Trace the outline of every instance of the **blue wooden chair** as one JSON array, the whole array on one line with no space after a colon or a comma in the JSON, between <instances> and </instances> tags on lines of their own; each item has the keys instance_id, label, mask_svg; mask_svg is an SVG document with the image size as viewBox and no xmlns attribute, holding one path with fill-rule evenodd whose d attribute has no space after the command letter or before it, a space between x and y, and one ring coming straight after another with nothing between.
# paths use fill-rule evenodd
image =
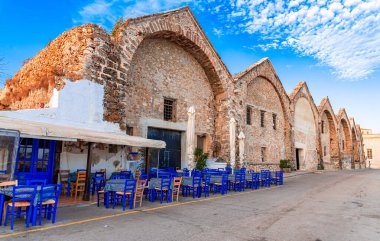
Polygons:
<instances>
[{"instance_id":1,"label":"blue wooden chair","mask_svg":"<svg viewBox=\"0 0 380 241\"><path fill-rule=\"evenodd\" d=\"M213 194L217 193L215 192L220 192L222 196L223 195L227 193L228 181L228 174L223 174L221 180L221 182L219 183L213 183L212 188L213 186Z\"/></svg>"},{"instance_id":2,"label":"blue wooden chair","mask_svg":"<svg viewBox=\"0 0 380 241\"><path fill-rule=\"evenodd\" d=\"M237 171L234 175L234 180L231 181L230 179L228 182L228 190L232 190L237 191L238 189L241 177L240 173L238 172Z\"/></svg>"},{"instance_id":3,"label":"blue wooden chair","mask_svg":"<svg viewBox=\"0 0 380 241\"><path fill-rule=\"evenodd\" d=\"M271 181L271 174L269 170L261 170L260 175L261 186L264 187L270 187Z\"/></svg>"},{"instance_id":4,"label":"blue wooden chair","mask_svg":"<svg viewBox=\"0 0 380 241\"><path fill-rule=\"evenodd\" d=\"M260 180L259 182L260 176L260 174L258 173L252 172L251 174L250 172L251 178L247 180L246 179L247 184L246 186L252 189L258 189L260 185Z\"/></svg>"},{"instance_id":5,"label":"blue wooden chair","mask_svg":"<svg viewBox=\"0 0 380 241\"><path fill-rule=\"evenodd\" d=\"M246 175L245 171L243 172L242 170L240 174L239 190L240 191L245 191L246 179Z\"/></svg>"},{"instance_id":6,"label":"blue wooden chair","mask_svg":"<svg viewBox=\"0 0 380 241\"><path fill-rule=\"evenodd\" d=\"M125 181L124 190L121 192L116 192L115 195L113 204L113 208L115 208L116 205L120 203L122 204L123 211L125 211L126 207L126 204L128 201L130 209L133 209L134 205L135 192L136 188L136 180L134 179L128 179L126 180Z\"/></svg>"},{"instance_id":7,"label":"blue wooden chair","mask_svg":"<svg viewBox=\"0 0 380 241\"><path fill-rule=\"evenodd\" d=\"M186 167L185 169L184 167L182 176L189 176L189 171Z\"/></svg>"},{"instance_id":8,"label":"blue wooden chair","mask_svg":"<svg viewBox=\"0 0 380 241\"><path fill-rule=\"evenodd\" d=\"M160 199L160 203L162 203L163 202L164 194L166 198L167 203L171 201L171 179L170 177L168 178L161 178L161 183L160 187L156 187L155 190L157 195L158 194Z\"/></svg>"},{"instance_id":9,"label":"blue wooden chair","mask_svg":"<svg viewBox=\"0 0 380 241\"><path fill-rule=\"evenodd\" d=\"M21 214L25 213L26 219L26 226L28 229L32 216L32 211L34 204L36 194L37 190L37 186L13 186L12 195L12 202L7 204L6 209L6 215L5 219L4 226L7 226L8 221L10 218L10 229L13 230L14 224L14 220L17 215L17 217L21 216ZM25 211L22 213L15 212L17 211L15 210L21 208L25 208Z\"/></svg>"},{"instance_id":10,"label":"blue wooden chair","mask_svg":"<svg viewBox=\"0 0 380 241\"><path fill-rule=\"evenodd\" d=\"M49 184L47 185L43 185L41 188L40 195L38 203L38 211L33 213L35 214L36 216L38 212L39 220L39 225L43 224L42 223L42 213L44 213L44 217L48 219L49 220L51 219L53 224L55 223L56 219L56 213L58 205L59 198L61 190L61 184Z\"/></svg>"},{"instance_id":11,"label":"blue wooden chair","mask_svg":"<svg viewBox=\"0 0 380 241\"><path fill-rule=\"evenodd\" d=\"M92 195L96 194L95 193L95 191L98 192L104 188L105 184L105 173L103 172L96 172L94 177L92 179Z\"/></svg>"},{"instance_id":12,"label":"blue wooden chair","mask_svg":"<svg viewBox=\"0 0 380 241\"><path fill-rule=\"evenodd\" d=\"M183 196L188 196L192 191L192 196L194 199L196 195L199 199L201 196L201 191L202 177L198 175L194 175L196 176L192 176L192 183L191 185L187 185L182 187L183 189Z\"/></svg>"},{"instance_id":13,"label":"blue wooden chair","mask_svg":"<svg viewBox=\"0 0 380 241\"><path fill-rule=\"evenodd\" d=\"M139 179L142 180L148 180L148 175L146 174L141 174Z\"/></svg>"},{"instance_id":14,"label":"blue wooden chair","mask_svg":"<svg viewBox=\"0 0 380 241\"><path fill-rule=\"evenodd\" d=\"M44 179L29 179L27 180L26 181L26 185L40 185L38 186L44 185L46 184L46 180Z\"/></svg>"},{"instance_id":15,"label":"blue wooden chair","mask_svg":"<svg viewBox=\"0 0 380 241\"><path fill-rule=\"evenodd\" d=\"M205 197L208 197L210 193L210 183L211 175L207 174L206 176L205 174L205 180L203 184L203 190Z\"/></svg>"},{"instance_id":16,"label":"blue wooden chair","mask_svg":"<svg viewBox=\"0 0 380 241\"><path fill-rule=\"evenodd\" d=\"M158 173L158 178L169 178L172 176L170 174L166 173Z\"/></svg>"},{"instance_id":17,"label":"blue wooden chair","mask_svg":"<svg viewBox=\"0 0 380 241\"><path fill-rule=\"evenodd\" d=\"M281 171L277 171L276 170L275 175L276 176L272 177L272 184L279 185L283 185L283 172Z\"/></svg>"},{"instance_id":18,"label":"blue wooden chair","mask_svg":"<svg viewBox=\"0 0 380 241\"><path fill-rule=\"evenodd\" d=\"M132 175L131 171L120 171L120 175L124 178L121 179L132 179Z\"/></svg>"}]
</instances>

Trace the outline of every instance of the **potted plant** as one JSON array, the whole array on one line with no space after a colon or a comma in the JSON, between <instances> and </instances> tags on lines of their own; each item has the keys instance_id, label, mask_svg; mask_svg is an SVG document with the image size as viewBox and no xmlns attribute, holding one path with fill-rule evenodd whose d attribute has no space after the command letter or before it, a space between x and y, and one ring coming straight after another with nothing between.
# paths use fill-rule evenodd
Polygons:
<instances>
[{"instance_id":1,"label":"potted plant","mask_svg":"<svg viewBox=\"0 0 380 241\"><path fill-rule=\"evenodd\" d=\"M280 167L282 171L286 173L290 173L291 171L291 167L290 160L280 160Z\"/></svg>"},{"instance_id":2,"label":"potted plant","mask_svg":"<svg viewBox=\"0 0 380 241\"><path fill-rule=\"evenodd\" d=\"M208 157L208 153L203 153L201 149L196 149L195 151L195 155L196 169L201 171L205 168L207 164L206 162Z\"/></svg>"}]
</instances>

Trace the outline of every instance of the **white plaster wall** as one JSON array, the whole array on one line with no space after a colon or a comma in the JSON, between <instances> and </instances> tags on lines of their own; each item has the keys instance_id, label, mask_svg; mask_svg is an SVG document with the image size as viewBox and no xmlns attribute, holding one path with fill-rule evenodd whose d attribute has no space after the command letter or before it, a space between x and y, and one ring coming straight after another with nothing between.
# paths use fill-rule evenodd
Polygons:
<instances>
[{"instance_id":1,"label":"white plaster wall","mask_svg":"<svg viewBox=\"0 0 380 241\"><path fill-rule=\"evenodd\" d=\"M369 162L370 162L370 166L371 168L380 169L380 135L378 134L376 135L363 135L363 139L365 155L367 158L366 163L367 167L369 166ZM367 149L372 149L372 159L368 159L367 154Z\"/></svg>"},{"instance_id":2,"label":"white plaster wall","mask_svg":"<svg viewBox=\"0 0 380 241\"><path fill-rule=\"evenodd\" d=\"M103 121L103 108L104 87L101 85L88 80L82 80L74 82L65 79L65 87L60 91L55 90L49 104L50 108L38 109L32 109L12 111L1 111L0 115L3 116L33 121L50 123L79 128L94 129L99 131L118 132L122 132L120 129L118 124Z\"/></svg>"}]
</instances>

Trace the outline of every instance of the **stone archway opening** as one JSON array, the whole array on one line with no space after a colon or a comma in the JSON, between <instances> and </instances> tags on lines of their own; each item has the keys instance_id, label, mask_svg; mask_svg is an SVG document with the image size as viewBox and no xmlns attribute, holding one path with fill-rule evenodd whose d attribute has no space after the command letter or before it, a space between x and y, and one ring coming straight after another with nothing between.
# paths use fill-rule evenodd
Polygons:
<instances>
[{"instance_id":1,"label":"stone archway opening","mask_svg":"<svg viewBox=\"0 0 380 241\"><path fill-rule=\"evenodd\" d=\"M355 165L359 165L360 161L359 147L358 142L356 136L356 132L353 126L352 130L351 135L352 133L352 154L353 152L352 159L353 157L352 163L352 167L355 168Z\"/></svg>"},{"instance_id":2,"label":"stone archway opening","mask_svg":"<svg viewBox=\"0 0 380 241\"><path fill-rule=\"evenodd\" d=\"M322 115L321 126L321 131L322 157L325 169L334 169L340 167L339 147L337 135L337 131L333 115L328 110L324 110Z\"/></svg>"},{"instance_id":3,"label":"stone archway opening","mask_svg":"<svg viewBox=\"0 0 380 241\"><path fill-rule=\"evenodd\" d=\"M297 101L295 105L294 112L294 144L296 151L296 157L297 169L304 170L310 170L317 169L318 163L317 147L316 130L316 126L313 109L309 102L305 97L300 97Z\"/></svg>"},{"instance_id":4,"label":"stone archway opening","mask_svg":"<svg viewBox=\"0 0 380 241\"><path fill-rule=\"evenodd\" d=\"M352 166L352 151L351 131L348 123L345 118L341 119L341 133L342 137L341 150L342 153L341 158L342 164L342 168L351 168Z\"/></svg>"}]
</instances>

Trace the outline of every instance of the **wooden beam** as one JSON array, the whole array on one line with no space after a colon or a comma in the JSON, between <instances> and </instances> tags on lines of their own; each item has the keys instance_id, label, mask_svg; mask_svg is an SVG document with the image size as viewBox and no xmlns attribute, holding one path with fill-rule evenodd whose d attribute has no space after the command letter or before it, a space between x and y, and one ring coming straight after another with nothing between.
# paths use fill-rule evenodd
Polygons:
<instances>
[{"instance_id":1,"label":"wooden beam","mask_svg":"<svg viewBox=\"0 0 380 241\"><path fill-rule=\"evenodd\" d=\"M88 151L87 156L86 173L86 178L85 189L83 197L83 201L88 201L90 200L90 196L91 176L91 172L92 158L91 154L92 142L88 142Z\"/></svg>"}]
</instances>

